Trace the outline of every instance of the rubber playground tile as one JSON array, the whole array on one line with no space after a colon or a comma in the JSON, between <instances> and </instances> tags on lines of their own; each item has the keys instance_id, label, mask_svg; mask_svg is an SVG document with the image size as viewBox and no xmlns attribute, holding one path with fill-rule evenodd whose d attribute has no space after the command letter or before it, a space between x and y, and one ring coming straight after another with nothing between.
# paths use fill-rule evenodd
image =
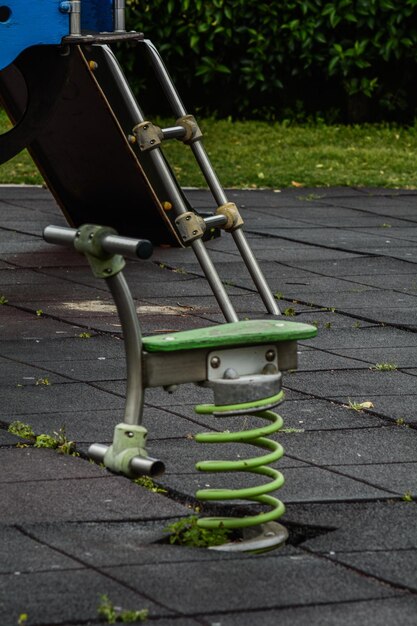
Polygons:
<instances>
[{"instance_id":1,"label":"rubber playground tile","mask_svg":"<svg viewBox=\"0 0 417 626\"><path fill-rule=\"evenodd\" d=\"M124 357L116 358L103 357L87 360L77 360L77 359L62 361L47 361L47 367L49 372L55 375L60 374L73 381L78 382L92 382L106 380L126 380L126 365Z\"/></svg>"},{"instance_id":2,"label":"rubber playground tile","mask_svg":"<svg viewBox=\"0 0 417 626\"><path fill-rule=\"evenodd\" d=\"M354 369L364 369L369 368L368 363L358 359L353 356L349 358L350 357L339 355L326 353L316 350L311 350L307 349L299 353L297 371L301 373L310 371L315 372L321 370L328 371Z\"/></svg>"},{"instance_id":3,"label":"rubber playground tile","mask_svg":"<svg viewBox=\"0 0 417 626\"><path fill-rule=\"evenodd\" d=\"M363 327L355 329L355 333L350 329L332 329L325 333L320 333L314 338L309 340L309 347L315 347L316 346L321 349L341 349L345 350L348 346L350 350L354 349L365 350L369 348L394 348L400 351L404 347L417 347L417 334L400 329L379 325L371 327Z\"/></svg>"},{"instance_id":4,"label":"rubber playground tile","mask_svg":"<svg viewBox=\"0 0 417 626\"><path fill-rule=\"evenodd\" d=\"M0 524L18 524L47 522L102 521L118 520L123 521L148 520L160 518L165 519L189 514L189 509L158 493L154 493L122 477L116 477L103 472L103 476L93 475L87 479L69 478L43 479L40 474L32 474L32 480L23 482L0 483L0 495L3 507L0 513ZM31 472L31 467L27 465L27 472Z\"/></svg>"},{"instance_id":5,"label":"rubber playground tile","mask_svg":"<svg viewBox=\"0 0 417 626\"><path fill-rule=\"evenodd\" d=\"M413 378L399 371L380 371L368 368L364 368L360 370L337 371L296 372L286 381L286 385L296 391L309 392L319 396L327 397L328 395L346 397L346 405L349 398L354 399L369 394L382 396L386 394L397 395L417 393L417 388Z\"/></svg>"},{"instance_id":6,"label":"rubber playground tile","mask_svg":"<svg viewBox=\"0 0 417 626\"><path fill-rule=\"evenodd\" d=\"M123 608L139 610L147 608L153 616L166 616L172 613L160 604L156 604L136 591L129 590L125 585L112 580L111 576L81 567L77 570L62 571L56 572L37 572L19 575L8 575L0 576L1 597L0 610L0 619L2 624L17 624L20 614L27 614L31 624L40 624L45 623L45 615L51 624L72 624L79 620L84 624L97 619L101 595L107 595L114 604Z\"/></svg>"},{"instance_id":7,"label":"rubber playground tile","mask_svg":"<svg viewBox=\"0 0 417 626\"><path fill-rule=\"evenodd\" d=\"M338 466L338 470L345 475L364 480L378 488L391 490L396 492L403 497L417 497L417 463L409 462L405 463L395 462L390 462L388 458L385 463L368 465L354 466L349 465L345 466Z\"/></svg>"},{"instance_id":8,"label":"rubber playground tile","mask_svg":"<svg viewBox=\"0 0 417 626\"><path fill-rule=\"evenodd\" d=\"M36 367L29 365L13 361L11 359L0 357L0 391L11 386L15 391L16 387L49 384L53 381L55 383L65 382L66 378L56 374L52 374L48 371L40 367Z\"/></svg>"},{"instance_id":9,"label":"rubber playground tile","mask_svg":"<svg viewBox=\"0 0 417 626\"><path fill-rule=\"evenodd\" d=\"M409 293L411 295L417 295L417 282L413 274L407 273L402 274L398 273L395 274L389 273L379 275L375 274L346 276L346 281L359 285L382 289L391 289L397 292Z\"/></svg>"},{"instance_id":10,"label":"rubber playground tile","mask_svg":"<svg viewBox=\"0 0 417 626\"><path fill-rule=\"evenodd\" d=\"M22 343L26 341L39 341L42 339L61 338L65 336L69 337L74 336L85 330L77 326L41 316L37 316L35 307L31 312L7 305L2 305L2 314L0 322L0 329L5 337L2 340L0 348L3 354L10 341L18 341Z\"/></svg>"},{"instance_id":11,"label":"rubber playground tile","mask_svg":"<svg viewBox=\"0 0 417 626\"><path fill-rule=\"evenodd\" d=\"M214 605L219 612L255 610L298 605L329 603L342 601L395 596L395 592L374 581L367 579L338 565L326 562L309 555L295 555L284 557L273 556L256 559L241 557L235 560L227 560L216 562L169 564L143 566L113 567L111 572L115 579L124 582L135 580L140 592L152 598L158 589L158 600L166 606L187 615L212 613ZM171 584L176 579L176 592L173 596Z\"/></svg>"},{"instance_id":12,"label":"rubber playground tile","mask_svg":"<svg viewBox=\"0 0 417 626\"><path fill-rule=\"evenodd\" d=\"M61 303L63 310L68 309L73 302L75 307L77 303L88 302L93 302L99 300L110 303L112 302L110 294L104 289L105 285L98 284L95 288L85 286L78 283L73 283L56 278L51 278L42 290L36 289L36 280L32 285L20 284L16 284L7 287L7 296L10 305L26 305L34 307L39 302L38 308L42 308L45 312L47 311L46 304Z\"/></svg>"},{"instance_id":13,"label":"rubber playground tile","mask_svg":"<svg viewBox=\"0 0 417 626\"><path fill-rule=\"evenodd\" d=\"M317 326L319 335L326 334L330 331L338 331L343 329L352 331L375 326L374 322L356 318L357 312L353 314L347 315L342 311L335 311L318 305L316 306L307 308L303 311L298 311L294 321L306 323ZM310 340L305 345L309 347ZM301 341L299 345L304 345Z\"/></svg>"},{"instance_id":14,"label":"rubber playground tile","mask_svg":"<svg viewBox=\"0 0 417 626\"><path fill-rule=\"evenodd\" d=\"M72 362L89 362L93 369L96 360L121 359L124 355L124 345L120 338L101 335L93 335L89 337L80 337L82 329L55 322L55 328L63 330L51 332L49 336L24 340L12 339L0 342L0 354L21 361L31 364L48 364L49 369L49 362L61 362L70 366Z\"/></svg>"},{"instance_id":15,"label":"rubber playground tile","mask_svg":"<svg viewBox=\"0 0 417 626\"><path fill-rule=\"evenodd\" d=\"M301 269L310 269L310 265L316 261L325 262L325 264L330 264L336 260L341 261L358 257L357 251L343 250L339 250L336 248L326 248L316 245L309 244L308 242L300 243L295 240L292 246L286 247L280 245L284 238L277 236L271 239L271 248L272 252L266 249L263 238L259 243L251 246L258 260L264 263L272 260L277 262L290 264Z\"/></svg>"},{"instance_id":16,"label":"rubber playground tile","mask_svg":"<svg viewBox=\"0 0 417 626\"><path fill-rule=\"evenodd\" d=\"M349 277L354 276L366 276L374 274L377 276L404 274L408 274L415 275L415 265L411 262L393 258L364 255L352 255L351 258L339 259L335 259L330 263L321 261L309 262L307 267L302 267L306 264L295 257L290 266L297 268L305 269L311 272L319 273L326 276L345 276Z\"/></svg>"},{"instance_id":17,"label":"rubber playground tile","mask_svg":"<svg viewBox=\"0 0 417 626\"><path fill-rule=\"evenodd\" d=\"M56 450L31 448L3 449L0 458L0 483L21 483L39 481L73 479L103 478L108 475L99 466L73 456L60 454Z\"/></svg>"},{"instance_id":18,"label":"rubber playground tile","mask_svg":"<svg viewBox=\"0 0 417 626\"><path fill-rule=\"evenodd\" d=\"M377 414L379 417L388 419L392 422L400 426L403 424L417 424L416 405L416 394L409 394L387 395L383 396L371 393L365 398L358 396L353 396L349 399L354 402L370 401L373 404L372 413ZM346 403L346 397L338 396L328 398L339 402Z\"/></svg>"},{"instance_id":19,"label":"rubber playground tile","mask_svg":"<svg viewBox=\"0 0 417 626\"><path fill-rule=\"evenodd\" d=\"M399 309L397 308L373 308L371 307L363 310L363 313L369 318L373 320L377 323L402 327L406 329L415 330L417 327L417 323L416 306L410 306ZM354 314L355 310L350 311L348 307L345 312Z\"/></svg>"},{"instance_id":20,"label":"rubber playground tile","mask_svg":"<svg viewBox=\"0 0 417 626\"><path fill-rule=\"evenodd\" d=\"M323 553L329 556L331 552L359 552L369 550L374 551L407 550L417 548L417 535L415 531L415 522L417 510L415 502L406 502L389 498L384 501L372 502L361 501L353 502L288 504L285 520L302 527L307 526L319 527L330 530L305 541L302 546L311 551Z\"/></svg>"},{"instance_id":21,"label":"rubber playground tile","mask_svg":"<svg viewBox=\"0 0 417 626\"><path fill-rule=\"evenodd\" d=\"M417 367L417 352L416 347L406 347L404 346L399 349L394 347L384 347L360 349L361 348L351 348L347 346L333 350L334 354L353 359L361 360L364 364L366 362L372 365L379 363L389 363L401 368Z\"/></svg>"},{"instance_id":22,"label":"rubber playground tile","mask_svg":"<svg viewBox=\"0 0 417 626\"><path fill-rule=\"evenodd\" d=\"M81 412L87 409L117 409L123 406L123 399L84 383L68 383L60 384L25 386L18 388L7 387L2 389L2 400L8 408L7 415L3 419L8 422L25 414L35 429L36 423L36 415L41 414L59 414L60 410L70 406L72 411L77 411Z\"/></svg>"},{"instance_id":23,"label":"rubber playground tile","mask_svg":"<svg viewBox=\"0 0 417 626\"><path fill-rule=\"evenodd\" d=\"M211 550L168 544L169 533L168 526L174 520L161 520L157 522L150 521L146 523L134 522L120 522L49 523L24 526L24 531L43 543L54 549L95 568L134 565L149 565L167 563L205 562L234 559L236 556ZM297 553L297 549L290 546L280 550L280 555Z\"/></svg>"},{"instance_id":24,"label":"rubber playground tile","mask_svg":"<svg viewBox=\"0 0 417 626\"><path fill-rule=\"evenodd\" d=\"M23 531L14 527L0 526L2 538L0 545L0 577L5 574L9 574L18 576L33 572L58 571L74 569L79 569L80 566L78 562L29 536Z\"/></svg>"},{"instance_id":25,"label":"rubber playground tile","mask_svg":"<svg viewBox=\"0 0 417 626\"><path fill-rule=\"evenodd\" d=\"M417 442L417 433L413 430L392 425L377 428L340 430L332 431L313 431L305 432L295 437L288 437L286 444L287 454L308 463L313 463L321 467L333 466L334 467L350 465L355 466L393 462L404 463L415 462L415 453Z\"/></svg>"},{"instance_id":26,"label":"rubber playground tile","mask_svg":"<svg viewBox=\"0 0 417 626\"><path fill-rule=\"evenodd\" d=\"M361 571L368 575L390 584L408 588L413 591L417 591L417 549L411 550L391 551L387 552L381 551L364 551L359 553L351 552L353 553L345 552L330 556L331 559L338 562Z\"/></svg>"},{"instance_id":27,"label":"rubber playground tile","mask_svg":"<svg viewBox=\"0 0 417 626\"><path fill-rule=\"evenodd\" d=\"M386 422L375 416L365 413L359 413L349 409L337 403L326 400L319 400L315 398L301 400L287 401L281 407L276 408L284 419L284 433L285 441L289 438L295 437L305 431L372 428L387 424ZM285 435L285 427L289 428L290 432ZM294 428L294 432L290 431Z\"/></svg>"},{"instance_id":28,"label":"rubber playground tile","mask_svg":"<svg viewBox=\"0 0 417 626\"><path fill-rule=\"evenodd\" d=\"M205 616L214 624L221 624L221 626L251 626L255 624L262 624L262 626L274 626L278 623L282 626L329 626L356 626L360 624L371 626L385 626L389 624L401 624L401 626L415 626L415 616L417 609L417 599L406 594L399 594L392 598L365 601L326 603L318 606L300 607L293 607L285 609L275 610L236 612L224 614L217 614L213 613Z\"/></svg>"},{"instance_id":29,"label":"rubber playground tile","mask_svg":"<svg viewBox=\"0 0 417 626\"><path fill-rule=\"evenodd\" d=\"M27 249L23 251L19 251L5 255L9 262L16 266L28 269L39 270L40 267L44 272L47 267L55 268L59 268L59 273L62 277L63 273L62 268L75 268L79 266L87 270L85 258L80 254L74 254L73 250L63 247L49 246L45 249L45 242L43 248L39 242L39 248ZM3 250L0 254L3 257Z\"/></svg>"}]
</instances>

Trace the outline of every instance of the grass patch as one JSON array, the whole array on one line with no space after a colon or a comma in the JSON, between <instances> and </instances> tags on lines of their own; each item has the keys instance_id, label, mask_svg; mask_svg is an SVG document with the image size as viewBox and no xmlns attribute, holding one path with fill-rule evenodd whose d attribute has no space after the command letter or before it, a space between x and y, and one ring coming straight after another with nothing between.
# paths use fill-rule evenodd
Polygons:
<instances>
[{"instance_id":1,"label":"grass patch","mask_svg":"<svg viewBox=\"0 0 417 626\"><path fill-rule=\"evenodd\" d=\"M384 125L290 125L283 123L269 123L258 121L238 121L205 119L199 122L203 132L205 146L224 187L272 188L297 187L325 187L337 185L397 188L417 188L417 173L414 164L417 147L417 126L408 128ZM206 183L196 165L190 150L176 140L164 143L164 150L171 163L180 183L185 186L205 187ZM0 167L0 183L42 184L42 178L26 150ZM0 133L5 132L10 126L4 111L0 111ZM162 125L172 125L173 121L155 120Z\"/></svg>"}]
</instances>

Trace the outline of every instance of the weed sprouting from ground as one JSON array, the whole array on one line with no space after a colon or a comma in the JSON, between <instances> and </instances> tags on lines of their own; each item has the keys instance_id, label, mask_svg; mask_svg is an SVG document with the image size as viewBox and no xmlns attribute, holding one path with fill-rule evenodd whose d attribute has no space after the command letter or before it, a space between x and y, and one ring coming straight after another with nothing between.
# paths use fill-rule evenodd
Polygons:
<instances>
[{"instance_id":1,"label":"weed sprouting from ground","mask_svg":"<svg viewBox=\"0 0 417 626\"><path fill-rule=\"evenodd\" d=\"M23 439L28 440L35 448L48 448L57 450L59 453L72 455L76 454L75 449L75 442L71 441L67 438L64 425L58 431L54 431L52 435L46 434L42 434L36 435L32 427L31 426L20 421L13 421L8 428L8 432ZM18 447L23 447L29 444L17 444Z\"/></svg>"},{"instance_id":2,"label":"weed sprouting from ground","mask_svg":"<svg viewBox=\"0 0 417 626\"><path fill-rule=\"evenodd\" d=\"M198 519L197 515L181 519L169 525L165 529L166 532L170 533L169 538L169 543L191 547L206 547L222 545L229 540L231 533L228 529L223 528L213 529L206 529L202 528L197 525Z\"/></svg>"},{"instance_id":3,"label":"weed sprouting from ground","mask_svg":"<svg viewBox=\"0 0 417 626\"><path fill-rule=\"evenodd\" d=\"M149 613L148 609L134 610L125 610L120 607L114 605L107 595L105 594L100 596L100 603L97 610L99 617L105 619L108 624L123 623L132 623L140 621L145 621L147 618Z\"/></svg>"}]
</instances>

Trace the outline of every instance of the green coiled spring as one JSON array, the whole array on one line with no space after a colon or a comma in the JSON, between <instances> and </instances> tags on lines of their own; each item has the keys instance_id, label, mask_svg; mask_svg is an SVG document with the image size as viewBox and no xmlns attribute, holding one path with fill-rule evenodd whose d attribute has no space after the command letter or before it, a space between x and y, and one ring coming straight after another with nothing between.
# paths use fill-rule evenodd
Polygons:
<instances>
[{"instance_id":1,"label":"green coiled spring","mask_svg":"<svg viewBox=\"0 0 417 626\"><path fill-rule=\"evenodd\" d=\"M256 411L252 409L251 414L259 418L263 418L270 423L262 427L238 432L202 433L195 436L195 441L203 443L247 443L268 451L267 454L254 458L225 461L212 460L196 463L196 469L208 472L248 472L270 478L271 482L258 486L239 489L204 489L197 491L196 498L203 501L217 501L242 499L256 502L270 506L272 510L251 516L245 516L241 518L231 517L211 517L199 519L198 526L209 529L222 527L231 530L244 528L266 523L280 518L285 511L285 506L280 500L268 494L284 485L284 477L280 472L268 465L280 459L284 453L283 447L277 442L266 437L278 431L283 426L283 420L279 415L270 410ZM196 413L218 413L221 408L214 405L200 405L195 407ZM239 413L242 405L238 405Z\"/></svg>"}]
</instances>

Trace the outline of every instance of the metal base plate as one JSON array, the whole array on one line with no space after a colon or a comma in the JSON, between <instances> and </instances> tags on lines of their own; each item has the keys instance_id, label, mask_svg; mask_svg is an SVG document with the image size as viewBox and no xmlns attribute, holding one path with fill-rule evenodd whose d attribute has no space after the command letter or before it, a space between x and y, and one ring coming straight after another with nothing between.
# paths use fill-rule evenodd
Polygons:
<instances>
[{"instance_id":1,"label":"metal base plate","mask_svg":"<svg viewBox=\"0 0 417 626\"><path fill-rule=\"evenodd\" d=\"M288 531L284 526L277 522L268 522L259 526L247 528L243 530L243 536L241 541L232 542L216 546L212 546L208 549L229 552L241 552L262 553L282 546L288 538Z\"/></svg>"}]
</instances>

